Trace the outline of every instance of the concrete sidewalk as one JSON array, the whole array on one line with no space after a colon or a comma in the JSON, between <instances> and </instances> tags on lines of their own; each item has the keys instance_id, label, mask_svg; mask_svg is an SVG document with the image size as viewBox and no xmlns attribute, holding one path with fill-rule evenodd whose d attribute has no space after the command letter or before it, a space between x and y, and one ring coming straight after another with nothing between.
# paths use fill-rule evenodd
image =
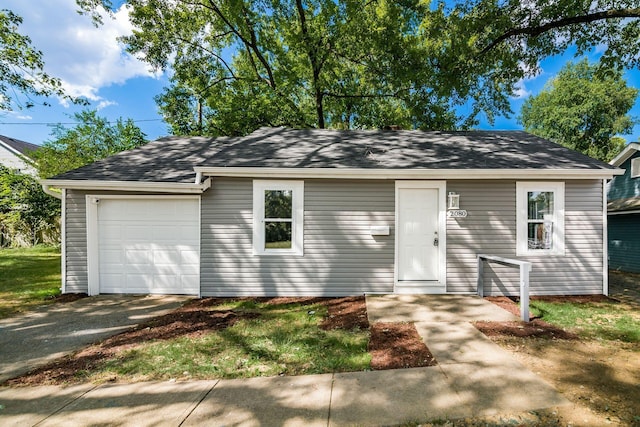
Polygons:
<instances>
[{"instance_id":1,"label":"concrete sidewalk","mask_svg":"<svg viewBox=\"0 0 640 427\"><path fill-rule=\"evenodd\" d=\"M553 389L516 365L507 366L512 382L496 377L506 370L502 369L479 370L465 365L462 369L433 367L396 370L287 377L268 377L234 380L175 382L148 382L118 385L55 387L0 388L0 424L4 426L76 426L99 425L122 426L188 426L192 425L245 426L341 426L349 425L376 426L508 412L517 412L560 405L566 402ZM528 391L525 399L522 388L526 387Z\"/></svg>"},{"instance_id":2,"label":"concrete sidewalk","mask_svg":"<svg viewBox=\"0 0 640 427\"><path fill-rule=\"evenodd\" d=\"M154 425L296 426L393 425L431 420L519 412L552 407L568 403L562 396L476 330L468 320L504 320L514 316L478 298L443 296L395 296L366 298L371 321L386 321L400 318L406 321L416 321L416 327L439 364L433 367L383 371L341 373L290 377L267 377L246 379L179 382L148 382L132 384L84 385L68 387L0 388L0 425L78 426L93 425Z\"/></svg>"},{"instance_id":3,"label":"concrete sidewalk","mask_svg":"<svg viewBox=\"0 0 640 427\"><path fill-rule=\"evenodd\" d=\"M101 295L82 299L70 303L47 305L24 315L0 320L0 382L15 377L49 361L59 358L86 345L118 333L151 318L164 314L179 307L189 297L169 296L145 296Z\"/></svg>"}]
</instances>

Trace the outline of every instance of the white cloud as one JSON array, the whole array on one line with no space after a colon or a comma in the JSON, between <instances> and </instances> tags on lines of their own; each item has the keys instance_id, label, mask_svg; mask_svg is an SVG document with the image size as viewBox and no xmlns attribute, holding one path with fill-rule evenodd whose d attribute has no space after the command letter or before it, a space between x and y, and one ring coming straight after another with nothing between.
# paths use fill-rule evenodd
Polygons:
<instances>
[{"instance_id":1,"label":"white cloud","mask_svg":"<svg viewBox=\"0 0 640 427\"><path fill-rule=\"evenodd\" d=\"M531 95L532 92L526 88L525 83L526 82L522 79L515 84L514 88L514 92L513 92L511 97L514 99L520 99L525 98Z\"/></svg>"},{"instance_id":2,"label":"white cloud","mask_svg":"<svg viewBox=\"0 0 640 427\"><path fill-rule=\"evenodd\" d=\"M16 116L16 119L23 120L32 120L33 118L32 116L20 114Z\"/></svg>"},{"instance_id":3,"label":"white cloud","mask_svg":"<svg viewBox=\"0 0 640 427\"><path fill-rule=\"evenodd\" d=\"M118 103L114 101L105 100L101 100L103 101L100 101L96 107L96 108L98 111L110 106L118 105Z\"/></svg>"},{"instance_id":4,"label":"white cloud","mask_svg":"<svg viewBox=\"0 0 640 427\"><path fill-rule=\"evenodd\" d=\"M124 4L114 13L114 18L105 17L103 26L94 27L89 17L78 15L75 0L3 0L3 7L11 10L24 18L19 30L30 37L35 47L43 52L46 72L60 78L69 94L75 96L83 96L92 101L105 101L99 94L100 89L115 84L122 84L134 77L159 77L144 63L125 52L124 47L117 41L117 37L131 34L132 26L128 18L129 14L128 10Z\"/></svg>"}]
</instances>

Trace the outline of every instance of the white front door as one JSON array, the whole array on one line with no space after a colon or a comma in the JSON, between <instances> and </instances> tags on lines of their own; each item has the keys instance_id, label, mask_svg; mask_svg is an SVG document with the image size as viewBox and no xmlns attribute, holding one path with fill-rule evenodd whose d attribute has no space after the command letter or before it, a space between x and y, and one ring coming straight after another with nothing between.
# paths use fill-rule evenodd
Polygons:
<instances>
[{"instance_id":1,"label":"white front door","mask_svg":"<svg viewBox=\"0 0 640 427\"><path fill-rule=\"evenodd\" d=\"M423 182L410 181L406 182L398 182L396 186L397 222L396 272L397 276L396 289L397 293L441 293L445 292L443 276L445 234L443 225L444 211L443 201L444 185L440 182Z\"/></svg>"}]
</instances>

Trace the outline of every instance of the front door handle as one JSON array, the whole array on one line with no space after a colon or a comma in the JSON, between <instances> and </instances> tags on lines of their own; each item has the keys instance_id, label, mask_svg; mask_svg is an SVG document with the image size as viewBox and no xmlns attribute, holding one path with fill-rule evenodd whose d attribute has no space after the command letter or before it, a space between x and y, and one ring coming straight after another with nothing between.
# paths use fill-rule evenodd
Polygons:
<instances>
[{"instance_id":1,"label":"front door handle","mask_svg":"<svg viewBox=\"0 0 640 427\"><path fill-rule=\"evenodd\" d=\"M439 241L438 234L439 233L435 232L435 236L433 241L433 245L437 247L439 245Z\"/></svg>"}]
</instances>

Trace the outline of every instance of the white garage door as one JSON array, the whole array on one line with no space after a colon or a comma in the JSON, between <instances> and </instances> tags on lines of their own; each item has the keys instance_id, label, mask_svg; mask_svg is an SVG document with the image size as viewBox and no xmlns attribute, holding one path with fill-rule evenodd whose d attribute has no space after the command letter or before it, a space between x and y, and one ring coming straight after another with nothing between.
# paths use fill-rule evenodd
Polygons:
<instances>
[{"instance_id":1,"label":"white garage door","mask_svg":"<svg viewBox=\"0 0 640 427\"><path fill-rule=\"evenodd\" d=\"M100 293L198 294L199 288L199 200L194 198L166 199L113 199L101 198L98 204L98 273Z\"/></svg>"}]
</instances>

